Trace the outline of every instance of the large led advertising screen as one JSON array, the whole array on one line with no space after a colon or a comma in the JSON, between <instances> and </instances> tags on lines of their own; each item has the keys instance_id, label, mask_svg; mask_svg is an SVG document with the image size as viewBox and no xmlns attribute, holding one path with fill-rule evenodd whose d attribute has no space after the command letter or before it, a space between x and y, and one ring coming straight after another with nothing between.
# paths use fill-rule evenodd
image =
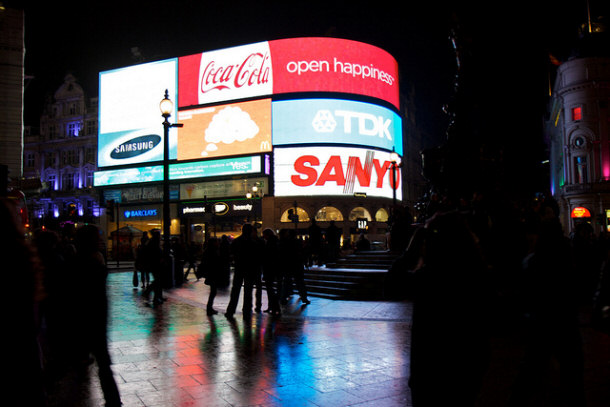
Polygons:
<instances>
[{"instance_id":1,"label":"large led advertising screen","mask_svg":"<svg viewBox=\"0 0 610 407\"><path fill-rule=\"evenodd\" d=\"M178 129L178 160L189 160L234 155L253 154L271 151L272 146L271 131L271 98L251 101L185 110L178 112L178 120L184 126Z\"/></svg>"},{"instance_id":2,"label":"large led advertising screen","mask_svg":"<svg viewBox=\"0 0 610 407\"><path fill-rule=\"evenodd\" d=\"M389 53L372 45L344 39L308 37L278 40L196 54L179 58L178 66L179 88L179 108L244 98L302 92L339 92L367 96L385 100L399 109L398 69L397 62Z\"/></svg>"},{"instance_id":3,"label":"large led advertising screen","mask_svg":"<svg viewBox=\"0 0 610 407\"><path fill-rule=\"evenodd\" d=\"M397 152L401 157L403 153L402 138L402 121L399 115L389 109L380 106L367 103L335 99L299 99L272 102L273 126L273 146L282 146L300 144L347 144L373 147Z\"/></svg>"},{"instance_id":4,"label":"large led advertising screen","mask_svg":"<svg viewBox=\"0 0 610 407\"><path fill-rule=\"evenodd\" d=\"M144 64L99 73L98 167L113 166L161 161L163 157L163 119L158 105L167 89L171 98L175 98L177 86L177 58ZM176 158L176 148L175 129L170 130L170 158Z\"/></svg>"},{"instance_id":5,"label":"large led advertising screen","mask_svg":"<svg viewBox=\"0 0 610 407\"><path fill-rule=\"evenodd\" d=\"M212 177L219 176L230 176L246 174L254 174L261 173L264 169L264 165L261 156L251 156L247 157L242 157L173 164L169 164L169 180L177 180ZM128 184L163 181L163 165L154 166L120 169L103 170L94 172L94 186L99 187L123 184Z\"/></svg>"},{"instance_id":6,"label":"large led advertising screen","mask_svg":"<svg viewBox=\"0 0 610 407\"><path fill-rule=\"evenodd\" d=\"M278 148L274 149L274 190L276 196L304 196L333 195L352 196L356 194L365 194L369 196L391 198L394 192L393 173L390 152L350 147L313 147ZM400 171L396 171L397 180L396 187L396 198L401 200Z\"/></svg>"},{"instance_id":7,"label":"large led advertising screen","mask_svg":"<svg viewBox=\"0 0 610 407\"><path fill-rule=\"evenodd\" d=\"M272 58L273 78L273 94L299 92L337 92L369 96L384 100L399 108L398 69L397 61L387 52L369 44L343 39L321 37L319 38L298 38L269 41Z\"/></svg>"}]
</instances>

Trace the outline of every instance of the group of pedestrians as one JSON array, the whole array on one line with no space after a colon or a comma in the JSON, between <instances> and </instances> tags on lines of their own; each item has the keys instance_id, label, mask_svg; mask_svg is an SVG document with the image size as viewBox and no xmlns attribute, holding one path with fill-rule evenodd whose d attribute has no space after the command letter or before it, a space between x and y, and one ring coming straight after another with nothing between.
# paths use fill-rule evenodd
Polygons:
<instances>
[{"instance_id":1,"label":"group of pedestrians","mask_svg":"<svg viewBox=\"0 0 610 407\"><path fill-rule=\"evenodd\" d=\"M260 237L252 224L247 223L242 226L241 234L230 243L228 256L223 249L223 241L212 237L206 242L199 267L200 273L205 279L205 284L210 286L206 309L209 316L219 313L214 308L214 301L218 289L230 285L228 257L233 266L233 278L230 293L230 301L224 314L229 320L233 318L243 291L242 312L244 317L251 316L253 311L262 313L263 291L266 291L268 308L263 311L275 316L281 316L281 304L286 304L296 288L303 304L309 304L304 278L305 259L302 242L292 230L283 230L278 237L272 229L265 229Z\"/></svg>"},{"instance_id":2,"label":"group of pedestrians","mask_svg":"<svg viewBox=\"0 0 610 407\"><path fill-rule=\"evenodd\" d=\"M24 231L14 217L14 208L4 201L0 201L0 226L2 230L0 248L6 270L6 277L15 279L12 291L17 290L15 298L9 301L14 310L7 313L7 326L11 327L11 334L4 338L16 342L7 344L17 359L11 366L11 380L8 387L19 399L6 401L12 406L45 406L49 386L70 372L77 371L79 380L87 381L88 366L95 362L106 406L117 407L121 405L120 394L111 369L111 360L108 349L107 334L108 305L106 287L107 268L100 238L100 229L90 224L76 229L66 228L70 233L59 234L47 230L37 231L32 240L26 240ZM70 400L59 400L59 404L66 405Z\"/></svg>"}]
</instances>

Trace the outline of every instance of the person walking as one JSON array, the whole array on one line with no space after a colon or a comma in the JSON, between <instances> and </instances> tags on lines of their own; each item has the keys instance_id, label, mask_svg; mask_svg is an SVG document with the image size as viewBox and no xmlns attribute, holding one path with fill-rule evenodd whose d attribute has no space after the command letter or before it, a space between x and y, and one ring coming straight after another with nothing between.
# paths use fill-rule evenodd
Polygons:
<instances>
[{"instance_id":1,"label":"person walking","mask_svg":"<svg viewBox=\"0 0 610 407\"><path fill-rule=\"evenodd\" d=\"M256 276L260 274L260 260L261 246L255 237L253 231L253 226L247 223L242 226L242 234L234 240L231 245L231 252L234 263L234 274L229 303L225 313L225 318L232 319L236 310L240 295L242 284L244 285L244 291L242 311L245 318L252 315L252 300L253 288Z\"/></svg>"},{"instance_id":2,"label":"person walking","mask_svg":"<svg viewBox=\"0 0 610 407\"><path fill-rule=\"evenodd\" d=\"M267 292L268 304L268 309L264 311L276 316L280 316L281 314L280 304L278 290L278 268L277 260L279 257L279 241L272 229L267 228L262 233L264 244L262 259L262 264L263 278Z\"/></svg>"},{"instance_id":3,"label":"person walking","mask_svg":"<svg viewBox=\"0 0 610 407\"><path fill-rule=\"evenodd\" d=\"M152 291L153 294L153 305L160 305L163 301L163 287L162 276L165 265L163 253L161 246L161 236L160 231L154 229L151 233L151 238L146 245L143 252L145 266L153 276L153 280L144 291L143 294L148 300Z\"/></svg>"},{"instance_id":4,"label":"person walking","mask_svg":"<svg viewBox=\"0 0 610 407\"><path fill-rule=\"evenodd\" d=\"M79 304L75 307L76 317L75 322L79 324L80 342L82 354L91 353L97 362L99 379L107 407L117 407L122 404L119 392L111 367L111 360L108 349L107 335L108 303L106 287L107 270L103 255L99 251L99 242L100 236L98 228L92 225L86 225L78 229L76 233L76 252L75 265L80 271L80 282L87 290L75 290L74 294L75 298L74 304Z\"/></svg>"},{"instance_id":5,"label":"person walking","mask_svg":"<svg viewBox=\"0 0 610 407\"><path fill-rule=\"evenodd\" d=\"M210 291L208 297L206 309L208 316L214 315L218 313L213 306L222 274L222 264L219 249L219 242L217 238L210 238L205 245L202 257L202 263L205 264L205 270L204 274L205 280L205 284L210 287Z\"/></svg>"},{"instance_id":6,"label":"person walking","mask_svg":"<svg viewBox=\"0 0 610 407\"><path fill-rule=\"evenodd\" d=\"M135 262L135 269L140 271L140 275L141 279L142 289L146 289L150 282L150 272L146 265L144 257L144 253L145 247L149 240L148 233L144 232L140 240L140 243L136 249Z\"/></svg>"},{"instance_id":7,"label":"person walking","mask_svg":"<svg viewBox=\"0 0 610 407\"><path fill-rule=\"evenodd\" d=\"M280 241L279 245L280 251L280 267L285 268L285 273L282 284L281 302L285 304L293 293L293 284L295 285L299 294L301 302L305 304L310 304L304 280L304 273L305 261L302 244L301 240L297 238L296 233L293 229L283 229L280 233Z\"/></svg>"},{"instance_id":8,"label":"person walking","mask_svg":"<svg viewBox=\"0 0 610 407\"><path fill-rule=\"evenodd\" d=\"M186 272L185 270L183 281L188 281L188 276L191 270L196 276L197 265L196 263L198 247L195 242L190 242L186 250Z\"/></svg>"}]
</instances>

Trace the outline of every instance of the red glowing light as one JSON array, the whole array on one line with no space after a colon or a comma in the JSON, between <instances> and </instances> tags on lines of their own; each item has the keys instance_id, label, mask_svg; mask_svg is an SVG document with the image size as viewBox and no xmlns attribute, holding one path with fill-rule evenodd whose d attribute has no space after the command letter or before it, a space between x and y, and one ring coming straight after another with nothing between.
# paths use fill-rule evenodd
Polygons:
<instances>
[{"instance_id":1,"label":"red glowing light","mask_svg":"<svg viewBox=\"0 0 610 407\"><path fill-rule=\"evenodd\" d=\"M577 207L572 210L571 215L572 218L580 218L591 217L591 215L589 210L583 207Z\"/></svg>"}]
</instances>

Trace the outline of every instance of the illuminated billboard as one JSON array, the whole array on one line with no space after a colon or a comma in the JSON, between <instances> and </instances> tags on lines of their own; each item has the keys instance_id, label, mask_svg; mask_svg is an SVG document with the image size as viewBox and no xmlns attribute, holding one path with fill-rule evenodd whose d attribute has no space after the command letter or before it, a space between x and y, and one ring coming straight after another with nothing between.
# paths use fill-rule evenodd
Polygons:
<instances>
[{"instance_id":1,"label":"illuminated billboard","mask_svg":"<svg viewBox=\"0 0 610 407\"><path fill-rule=\"evenodd\" d=\"M178 121L184 126L178 130L178 137L177 156L178 160L186 160L208 158L232 155L252 154L271 151L271 99L266 99L231 104L185 110L178 112Z\"/></svg>"},{"instance_id":2,"label":"illuminated billboard","mask_svg":"<svg viewBox=\"0 0 610 407\"><path fill-rule=\"evenodd\" d=\"M300 92L340 92L374 97L387 101L399 109L398 66L396 60L386 51L371 45L355 41L332 38L321 37L317 38L298 38L277 40L269 42L272 59L273 79L273 94Z\"/></svg>"},{"instance_id":3,"label":"illuminated billboard","mask_svg":"<svg viewBox=\"0 0 610 407\"><path fill-rule=\"evenodd\" d=\"M393 174L390 152L350 147L323 147L316 147L276 148L274 152L274 190L276 196L305 196L332 195L351 196L358 194L375 197L392 198L394 191ZM395 192L397 199L402 200L402 193L400 183L400 171L396 171L397 180Z\"/></svg>"},{"instance_id":4,"label":"illuminated billboard","mask_svg":"<svg viewBox=\"0 0 610 407\"><path fill-rule=\"evenodd\" d=\"M248 157L242 157L185 163L173 164L169 165L169 180L176 180L211 177L261 173L263 169L263 165L261 156L252 156ZM163 165L157 165L155 166L99 171L94 172L94 186L99 187L115 185L163 181Z\"/></svg>"},{"instance_id":5,"label":"illuminated billboard","mask_svg":"<svg viewBox=\"0 0 610 407\"><path fill-rule=\"evenodd\" d=\"M163 128L159 104L167 88L171 97L176 96L177 82L177 58L133 66L99 73L99 118L98 141L98 167L144 163L163 160ZM176 158L176 144L174 128L170 134L170 158Z\"/></svg>"},{"instance_id":6,"label":"illuminated billboard","mask_svg":"<svg viewBox=\"0 0 610 407\"><path fill-rule=\"evenodd\" d=\"M201 53L178 58L179 108L237 99L300 92L337 92L367 96L385 100L399 109L398 68L396 60L387 52L369 44L348 40L322 37L313 39L309 37L277 40Z\"/></svg>"},{"instance_id":7,"label":"illuminated billboard","mask_svg":"<svg viewBox=\"0 0 610 407\"><path fill-rule=\"evenodd\" d=\"M402 121L399 115L387 108L367 103L335 99L299 99L295 100L277 101L272 103L273 125L273 146L281 146L299 144L347 144L374 147L390 151L395 150L399 155L403 155L402 136Z\"/></svg>"}]
</instances>

